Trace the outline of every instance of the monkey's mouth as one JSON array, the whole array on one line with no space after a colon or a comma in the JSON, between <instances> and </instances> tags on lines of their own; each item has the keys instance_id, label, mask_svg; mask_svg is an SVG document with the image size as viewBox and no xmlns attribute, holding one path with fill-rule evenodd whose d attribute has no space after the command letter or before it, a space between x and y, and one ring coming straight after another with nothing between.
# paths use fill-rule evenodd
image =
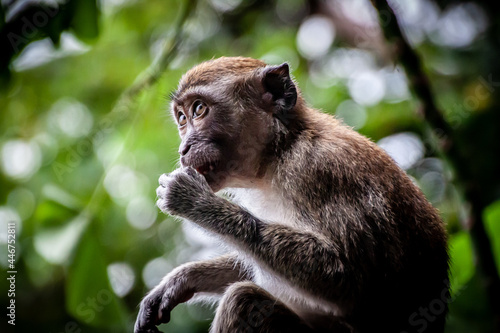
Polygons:
<instances>
[{"instance_id":1,"label":"monkey's mouth","mask_svg":"<svg viewBox=\"0 0 500 333\"><path fill-rule=\"evenodd\" d=\"M208 154L198 154L198 156L194 155L189 157L184 155L181 159L181 165L186 166L190 166L203 176L210 186L214 192L219 190L226 177L226 173L224 171L224 160L220 158L217 154L210 154L212 156L207 156Z\"/></svg>"},{"instance_id":2,"label":"monkey's mouth","mask_svg":"<svg viewBox=\"0 0 500 333\"><path fill-rule=\"evenodd\" d=\"M195 168L200 174L204 175L208 175L209 172L214 170L214 166L210 164L206 164L199 166Z\"/></svg>"},{"instance_id":3,"label":"monkey's mouth","mask_svg":"<svg viewBox=\"0 0 500 333\"><path fill-rule=\"evenodd\" d=\"M216 169L218 163L215 161L210 161L194 167L201 175L207 176L214 173Z\"/></svg>"}]
</instances>

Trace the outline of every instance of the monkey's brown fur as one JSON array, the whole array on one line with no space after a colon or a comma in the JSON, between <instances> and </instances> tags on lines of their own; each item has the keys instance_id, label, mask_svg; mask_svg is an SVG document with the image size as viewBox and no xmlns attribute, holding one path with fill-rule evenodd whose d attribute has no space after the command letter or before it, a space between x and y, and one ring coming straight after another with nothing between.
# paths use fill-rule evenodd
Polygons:
<instances>
[{"instance_id":1,"label":"monkey's brown fur","mask_svg":"<svg viewBox=\"0 0 500 333\"><path fill-rule=\"evenodd\" d=\"M172 108L174 117L180 123L182 168L160 178L158 206L165 212L182 217L198 225L227 244L234 251L225 257L181 266L168 275L143 301L136 325L136 332L157 332L155 325L169 320L170 310L179 303L204 293L223 294L212 328L213 332L443 332L447 309L448 287L448 260L445 229L438 213L409 178L381 148L332 117L308 107L288 74L288 65L266 66L262 61L246 58L221 58L198 65L184 75L173 98ZM234 203L217 196L213 192L225 188L232 194Z\"/></svg>"}]
</instances>

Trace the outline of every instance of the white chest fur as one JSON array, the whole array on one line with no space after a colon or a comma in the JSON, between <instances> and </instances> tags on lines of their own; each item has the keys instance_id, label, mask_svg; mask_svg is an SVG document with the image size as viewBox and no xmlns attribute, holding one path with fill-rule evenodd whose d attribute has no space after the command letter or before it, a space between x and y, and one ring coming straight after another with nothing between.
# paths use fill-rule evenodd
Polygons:
<instances>
[{"instance_id":1,"label":"white chest fur","mask_svg":"<svg viewBox=\"0 0 500 333\"><path fill-rule=\"evenodd\" d=\"M250 212L250 213L264 222L271 223L277 223L292 226L296 226L295 223L296 219L294 210L290 207L287 207L286 203L273 191L271 189L267 190L253 189L230 189L228 192L232 195L233 201Z\"/></svg>"}]
</instances>

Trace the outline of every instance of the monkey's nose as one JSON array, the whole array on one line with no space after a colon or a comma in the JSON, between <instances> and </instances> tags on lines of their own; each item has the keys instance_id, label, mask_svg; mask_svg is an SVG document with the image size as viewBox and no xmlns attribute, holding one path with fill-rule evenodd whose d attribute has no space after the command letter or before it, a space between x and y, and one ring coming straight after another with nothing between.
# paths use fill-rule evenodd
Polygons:
<instances>
[{"instance_id":1,"label":"monkey's nose","mask_svg":"<svg viewBox=\"0 0 500 333\"><path fill-rule=\"evenodd\" d=\"M191 145L189 144L185 145L184 145L180 147L179 152L180 155L183 156L187 154L191 147Z\"/></svg>"}]
</instances>

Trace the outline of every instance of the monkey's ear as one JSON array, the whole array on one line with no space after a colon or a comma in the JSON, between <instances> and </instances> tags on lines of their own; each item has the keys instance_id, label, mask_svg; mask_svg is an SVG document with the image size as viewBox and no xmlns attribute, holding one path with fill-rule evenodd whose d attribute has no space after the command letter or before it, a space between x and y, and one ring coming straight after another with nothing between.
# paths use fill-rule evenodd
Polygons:
<instances>
[{"instance_id":1,"label":"monkey's ear","mask_svg":"<svg viewBox=\"0 0 500 333\"><path fill-rule=\"evenodd\" d=\"M295 106L297 99L297 90L289 74L289 67L287 63L275 66L268 66L263 69L262 76L262 83L266 92L264 96L265 99L269 99L275 108L275 112L281 115L290 110Z\"/></svg>"}]
</instances>

